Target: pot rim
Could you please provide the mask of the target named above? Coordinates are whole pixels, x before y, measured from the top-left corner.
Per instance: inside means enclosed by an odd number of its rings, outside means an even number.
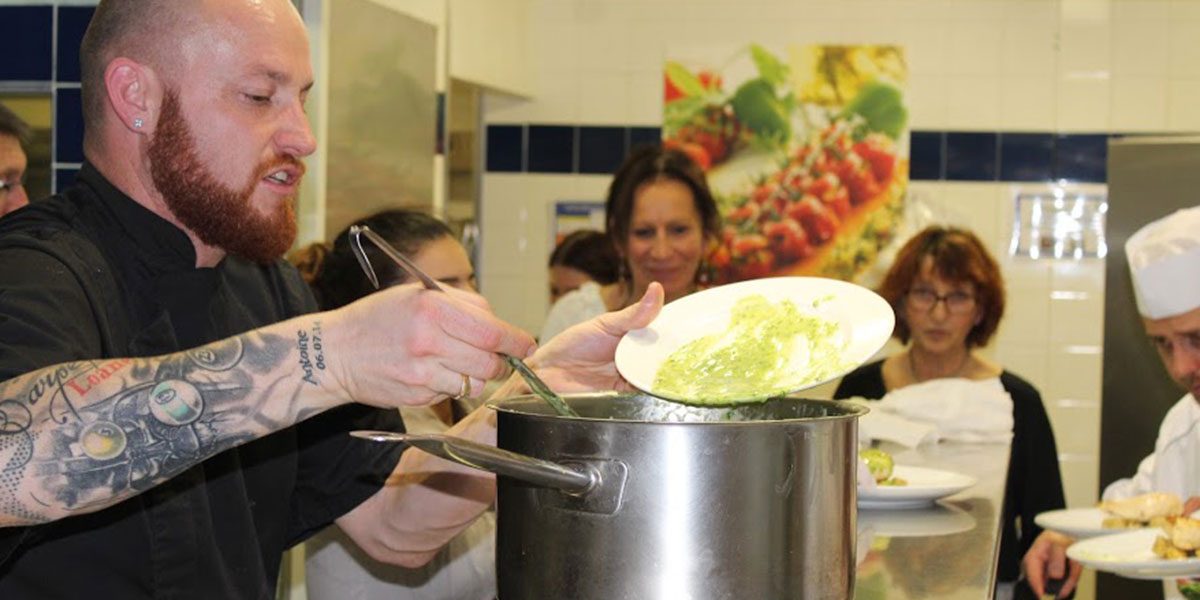
[[[681,421],[560,415],[552,413],[534,412],[519,409],[524,406],[545,406],[545,402],[534,393],[486,401],[485,406],[498,413],[505,413],[519,417],[550,421],[568,421],[652,425],[691,426],[761,426],[775,424],[811,423],[856,419],[870,412],[870,408],[858,403],[832,400],[804,398],[794,395],[773,398],[759,403],[782,399],[801,400],[808,404],[835,407],[843,413],[819,416],[756,420]],[[648,396],[685,407],[704,409],[729,409],[758,403],[745,403],[734,405],[716,405],[710,406],[677,402],[635,390],[631,392],[604,391],[560,394],[563,399]]]

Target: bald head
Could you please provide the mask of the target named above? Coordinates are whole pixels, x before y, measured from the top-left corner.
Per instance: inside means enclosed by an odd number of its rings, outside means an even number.
[[[221,28],[238,19],[256,19],[264,14],[275,16],[281,12],[291,12],[299,22],[298,13],[288,0],[100,0],[83,38],[80,51],[83,116],[86,130],[97,130],[104,118],[106,98],[105,72],[110,62],[117,57],[125,57],[150,67],[167,77],[183,65],[186,58],[203,48],[186,42],[209,27]]]

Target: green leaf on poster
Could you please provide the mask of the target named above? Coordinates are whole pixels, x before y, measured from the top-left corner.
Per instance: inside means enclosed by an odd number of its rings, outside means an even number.
[[[705,94],[705,88],[697,76],[692,73],[679,63],[674,61],[667,61],[665,68],[665,73],[670,82],[681,92],[686,96],[699,96]]]
[[[686,96],[664,104],[664,126],[666,137],[671,137],[678,128],[688,123],[708,105],[706,96]]]
[[[844,107],[840,114],[840,118],[847,118],[854,113],[865,119],[868,130],[881,132],[893,139],[897,139],[904,130],[907,123],[908,112],[904,105],[901,91],[894,85],[876,80],[863,85],[856,96]]]
[[[789,69],[771,53],[760,46],[756,44],[751,44],[750,49],[752,57],[762,79],[763,79],[775,86],[780,86],[785,84],[787,80]]]
[[[762,77],[746,81],[738,88],[730,102],[737,117],[760,137],[776,142],[782,142],[788,139],[791,134],[788,106],[775,95],[775,86]]]

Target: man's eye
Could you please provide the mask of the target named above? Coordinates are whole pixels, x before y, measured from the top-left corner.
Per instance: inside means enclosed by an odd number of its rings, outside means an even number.
[[[271,97],[267,95],[264,95],[247,93],[243,95],[249,100],[254,103],[263,104],[270,103]]]

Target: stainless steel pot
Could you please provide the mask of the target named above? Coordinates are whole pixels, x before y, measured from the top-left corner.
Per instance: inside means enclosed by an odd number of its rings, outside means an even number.
[[[411,443],[432,453],[498,474],[497,578],[501,600],[845,599],[852,596],[854,583],[857,419],[866,409],[850,404],[787,397],[734,408],[690,407],[643,395],[588,394],[565,397],[580,418],[558,416],[539,398],[528,396],[498,402],[498,449],[440,436],[409,436]]]

